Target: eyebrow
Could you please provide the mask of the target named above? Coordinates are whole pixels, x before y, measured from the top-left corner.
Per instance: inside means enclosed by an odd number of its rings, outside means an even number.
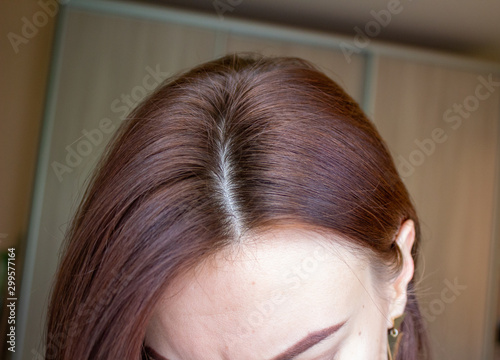
[[[337,331],[344,326],[347,321],[347,320],[327,328],[310,333],[304,338],[286,350],[281,354],[273,358],[272,360],[290,360],[314,346],[328,337]]]
[[[328,337],[336,332],[346,324],[347,320],[327,328],[310,333],[304,338],[286,350],[281,354],[273,358],[272,360],[291,360],[295,357],[316,345]],[[148,355],[154,359],[152,360],[169,360],[159,354],[149,346],[145,346],[145,349]]]

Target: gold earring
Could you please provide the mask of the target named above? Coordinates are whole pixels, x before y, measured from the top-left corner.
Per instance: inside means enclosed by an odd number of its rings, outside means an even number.
[[[393,319],[393,326],[388,332],[388,360],[396,360],[397,353],[402,336],[402,333],[400,329],[405,316],[405,314],[397,318]]]

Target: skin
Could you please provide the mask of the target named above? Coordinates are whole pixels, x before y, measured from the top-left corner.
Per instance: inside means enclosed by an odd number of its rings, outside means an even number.
[[[156,352],[159,360],[292,360],[344,360],[387,359],[387,332],[392,326],[392,320],[403,313],[406,302],[406,289],[415,269],[410,253],[415,236],[413,222],[409,220],[403,224],[396,240],[403,254],[404,265],[402,271],[395,279],[382,283],[375,276],[366,258],[356,251],[343,245],[342,239],[327,239],[323,236],[300,228],[281,229],[256,236],[204,263],[172,284],[156,307],[147,330],[145,343]],[[313,332],[317,343],[295,356],[278,357],[285,351],[302,340]],[[333,326],[337,330],[330,335],[318,333]]]

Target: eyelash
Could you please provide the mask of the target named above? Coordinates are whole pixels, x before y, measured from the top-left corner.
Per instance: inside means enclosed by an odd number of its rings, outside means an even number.
[[[143,345],[142,350],[142,355],[141,360],[161,360],[157,358],[156,358],[148,346]],[[167,358],[166,360],[168,360]]]
[[[147,346],[143,345],[142,350],[142,355],[141,360],[161,360],[157,358],[156,358],[154,354],[152,353],[151,349]],[[336,350],[335,352],[332,357],[324,360],[338,360],[338,354]],[[321,360],[321,358],[317,358],[319,359],[313,359],[316,360]],[[164,359],[167,360],[169,359]]]

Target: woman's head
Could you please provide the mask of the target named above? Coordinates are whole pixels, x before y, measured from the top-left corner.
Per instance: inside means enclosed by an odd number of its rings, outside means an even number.
[[[363,359],[383,349],[392,319],[406,311],[400,357],[415,359],[426,350],[424,331],[413,290],[413,266],[420,238],[418,218],[382,138],[354,101],[340,87],[308,63],[296,58],[267,58],[231,55],[202,65],[165,83],[138,107],[120,129],[99,166],[69,232],[66,252],[58,275],[49,312],[47,358],[68,359],[139,359],[143,342],[170,360],[227,359],[253,360],[270,358],[314,331],[343,324],[333,336],[295,359],[309,359],[324,346],[324,358]]]

